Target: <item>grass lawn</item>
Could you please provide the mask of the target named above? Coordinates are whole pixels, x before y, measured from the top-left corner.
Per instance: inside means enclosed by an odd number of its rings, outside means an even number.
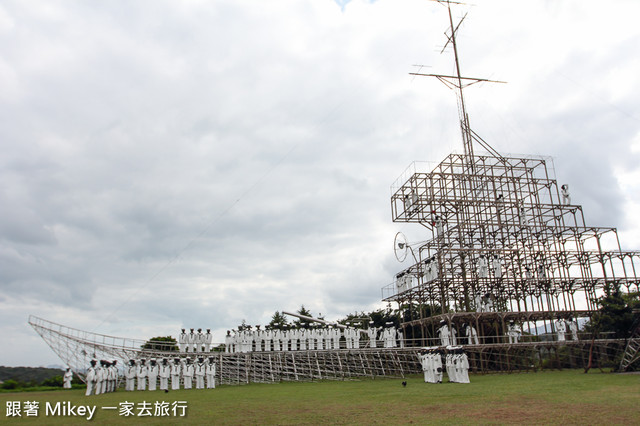
[[[516,374],[471,375],[471,384],[425,384],[419,376],[407,377],[407,387],[402,387],[400,379],[384,379],[356,381],[267,384],[254,384],[242,386],[222,386],[214,390],[199,390],[160,392],[119,392],[88,397],[80,390],[0,394],[2,405],[1,424],[65,424],[86,423],[85,417],[45,416],[45,405],[60,402],[97,407],[92,424],[174,424],[178,422],[194,424],[396,424],[611,424],[640,425],[640,375],[591,372],[585,375],[580,369]],[[117,406],[124,401],[135,403],[135,414],[143,401],[148,403],[186,401],[186,417],[120,417],[118,410],[106,410],[101,407]],[[7,417],[7,403],[13,401],[39,401],[39,417]]]

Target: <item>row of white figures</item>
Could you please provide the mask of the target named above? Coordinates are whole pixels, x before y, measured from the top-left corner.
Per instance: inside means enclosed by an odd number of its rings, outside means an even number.
[[[493,297],[490,292],[483,295],[477,294],[474,299],[476,307],[476,312],[489,312],[493,311]]]
[[[441,320],[437,332],[438,336],[440,339],[441,346],[457,345],[458,343],[457,332],[455,328],[448,325],[445,320]],[[469,324],[463,323],[460,328],[464,333],[465,340],[461,334],[460,340],[462,345],[466,339],[466,344],[471,345],[478,345],[479,343],[478,334],[476,328]]]
[[[117,360],[110,362],[101,359],[98,367],[98,360],[92,360],[86,374],[86,381],[87,385],[86,392],[86,396],[93,394],[98,395],[103,393],[112,392],[117,389],[119,375],[117,367]]]
[[[554,324],[556,329],[558,341],[566,341],[567,329],[571,334],[572,340],[578,340],[578,323],[572,318],[570,317],[567,319],[558,318]]]
[[[494,278],[502,278],[502,261],[498,255],[488,256],[481,254],[477,261],[477,273],[479,278],[489,278],[489,267],[491,267],[491,271]]]
[[[274,329],[261,330],[259,324],[255,330],[249,328],[238,331],[227,331],[225,338],[225,353],[243,353],[255,351],[263,351],[334,350],[341,349],[341,339],[343,336],[345,340],[344,349],[357,349],[368,343],[362,337],[361,329],[353,327],[345,327],[342,331],[339,327],[331,326],[324,328],[300,328],[284,330]],[[380,338],[385,348],[397,347],[399,342],[400,347],[404,347],[403,333],[390,326],[384,328],[376,327],[372,323],[365,331],[369,339],[370,348],[376,348]]]
[[[130,360],[130,364],[125,371],[126,384],[125,391],[132,391],[136,390],[144,391],[147,387],[148,382],[148,391],[155,391],[159,383],[159,390],[168,390],[170,381],[172,390],[178,390],[182,379],[184,389],[192,389],[195,381],[195,389],[215,388],[216,363],[213,357],[209,357],[208,359],[200,358],[194,363],[190,358],[175,358],[172,363],[164,357],[159,364],[155,359],[151,359],[147,366],[145,359],[135,360]]]
[[[194,328],[190,328],[190,333],[186,333],[186,329],[182,328],[178,338],[179,349],[181,353],[189,352],[193,353],[198,352],[210,352],[212,341],[212,335],[209,328],[206,333],[203,333],[201,328],[198,328],[197,333],[194,332]]]
[[[445,351],[440,348],[426,348],[420,352],[419,356],[424,375],[424,381],[427,383],[442,383],[444,370],[446,370],[449,382],[456,383],[470,383],[468,374],[469,366],[468,358],[461,347],[448,346]],[[443,353],[445,356],[445,369],[443,369],[442,357]]]

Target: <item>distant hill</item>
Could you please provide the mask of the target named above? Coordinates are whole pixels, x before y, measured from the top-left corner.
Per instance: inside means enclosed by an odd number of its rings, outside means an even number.
[[[10,367],[0,366],[0,381],[5,381],[11,379],[23,383],[33,383],[40,384],[45,380],[49,379],[56,376],[61,376],[65,373],[63,370],[59,369],[40,367]]]

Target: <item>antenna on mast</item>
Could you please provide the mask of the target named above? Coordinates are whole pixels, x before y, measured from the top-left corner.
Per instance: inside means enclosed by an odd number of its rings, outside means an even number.
[[[473,147],[474,140],[485,149],[498,158],[503,158],[500,154],[471,129],[465,103],[463,89],[471,85],[481,82],[505,83],[507,82],[481,78],[463,77],[460,70],[460,64],[456,39],[456,35],[457,31],[467,15],[466,13],[454,27],[454,23],[451,10],[451,4],[461,5],[465,3],[456,1],[445,0],[430,0],[446,6],[448,10],[450,29],[450,34],[445,32],[447,40],[441,52],[442,53],[450,43],[453,48],[456,74],[452,75],[415,73],[409,73],[410,75],[435,77],[451,89],[456,91],[456,96],[458,100],[460,121],[465,156],[470,159],[474,156]]]

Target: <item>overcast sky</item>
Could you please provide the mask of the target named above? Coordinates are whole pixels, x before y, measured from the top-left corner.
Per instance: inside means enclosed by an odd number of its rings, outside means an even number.
[[[440,54],[448,19],[445,7],[425,0],[113,1],[0,1],[0,331],[4,339],[0,365],[62,364],[27,323],[29,313],[75,328],[138,339],[178,333],[181,327],[212,328],[216,342],[244,319],[251,324],[266,324],[275,310],[296,310],[302,305],[333,320],[352,312],[382,307],[380,291],[401,267],[392,251],[394,233],[401,230],[413,241],[426,237],[419,228],[390,222],[390,186],[412,161],[440,162],[450,151],[462,152],[454,93],[435,80],[407,75],[423,63],[423,72],[452,73],[451,54]],[[593,225],[618,227],[624,248],[640,248],[640,95],[640,2],[633,0],[604,2],[592,0],[477,0],[476,5],[454,8],[456,18],[469,11],[458,38],[463,74],[509,82],[472,86],[466,94],[472,127],[499,152],[552,155],[559,182],[570,184],[573,201],[584,205],[586,220]]]

